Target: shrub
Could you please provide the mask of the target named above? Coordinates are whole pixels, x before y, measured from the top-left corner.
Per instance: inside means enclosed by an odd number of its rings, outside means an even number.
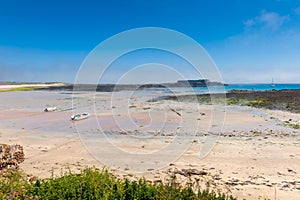
[[[174,180],[170,183],[150,183],[145,180],[147,179],[142,178],[137,181],[130,181],[127,179],[119,179],[115,177],[105,169],[101,171],[97,169],[86,169],[77,175],[69,172],[60,177],[52,177],[48,179],[43,179],[34,181],[28,181],[25,174],[19,171],[15,171],[9,170],[0,174],[0,199],[30,199],[34,200],[45,199],[53,200],[64,199],[76,199],[80,200],[86,199],[90,200],[103,199],[107,200],[111,199],[130,200],[156,200],[160,199],[165,200],[188,200],[192,199],[199,200],[220,200],[235,199],[231,196],[228,196],[224,194],[218,194],[212,191],[207,190],[194,192],[194,190],[189,186],[180,186],[180,184],[174,184],[176,180]]]

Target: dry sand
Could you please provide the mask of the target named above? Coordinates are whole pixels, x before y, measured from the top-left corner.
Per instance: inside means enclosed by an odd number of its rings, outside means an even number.
[[[184,176],[183,170],[197,169],[196,173],[190,177],[193,180],[199,180],[210,185],[210,187],[227,193],[242,199],[300,199],[300,142],[299,131],[283,125],[285,120],[289,120],[295,124],[300,122],[300,115],[281,111],[273,111],[235,106],[228,107],[209,105],[199,105],[195,103],[184,103],[169,101],[148,102],[148,100],[160,94],[153,92],[117,92],[112,98],[111,93],[77,93],[73,95],[69,93],[40,91],[0,93],[0,143],[19,144],[24,146],[26,161],[20,165],[25,172],[40,177],[48,177],[53,173],[58,176],[63,170],[70,169],[75,172],[85,167],[95,166],[100,168],[107,165],[119,176],[126,176],[132,178],[143,176],[153,181],[166,180],[174,173],[183,184],[190,179]],[[69,118],[75,112],[88,111],[92,114],[89,119],[73,123]],[[199,154],[208,144],[208,149],[214,145],[214,139],[218,139],[214,147],[205,158],[200,158]],[[56,106],[59,110],[49,113],[43,112],[44,108],[49,106]]]

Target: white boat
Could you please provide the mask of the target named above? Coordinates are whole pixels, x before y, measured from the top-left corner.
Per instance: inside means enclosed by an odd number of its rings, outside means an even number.
[[[271,87],[273,87],[274,89],[275,86],[273,78],[272,79]]]
[[[83,113],[78,113],[71,116],[71,118],[73,121],[84,120],[82,119],[87,119],[90,115],[91,114],[85,112]]]
[[[44,111],[47,112],[51,112],[57,110],[57,108],[55,107],[47,107],[47,109],[46,107]]]

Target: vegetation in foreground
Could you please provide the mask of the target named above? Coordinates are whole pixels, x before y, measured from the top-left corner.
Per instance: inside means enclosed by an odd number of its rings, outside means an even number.
[[[130,181],[127,179],[120,179],[116,178],[106,170],[86,169],[79,174],[67,173],[61,177],[37,180],[30,179],[21,170],[7,170],[3,172],[0,172],[0,199],[29,199],[33,200],[46,199],[51,199],[55,200],[60,199],[122,199],[126,200],[133,199],[137,200],[141,199],[145,200],[150,199],[167,199],[174,200],[178,199],[214,200],[233,200],[233,196],[228,196],[224,194],[219,194],[207,189],[203,190],[198,189],[196,193],[189,184],[185,187],[177,185],[174,179],[169,183],[150,183],[144,179],[140,179],[137,181]]]

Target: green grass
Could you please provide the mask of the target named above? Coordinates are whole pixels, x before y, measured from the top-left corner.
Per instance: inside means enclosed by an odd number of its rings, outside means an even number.
[[[0,173],[0,199],[30,199],[34,200],[43,199],[51,199],[55,200],[62,199],[103,199],[107,200],[111,199],[130,200],[153,200],[157,199],[168,200],[193,200],[233,200],[233,197],[211,191],[209,189],[201,190],[198,188],[196,192],[192,188],[189,183],[187,186],[180,186],[174,178],[170,183],[151,183],[142,178],[137,181],[130,181],[127,179],[120,179],[116,178],[106,170],[90,169],[86,169],[77,175],[69,172],[60,177],[54,177],[47,179],[43,179],[32,181],[27,180],[27,176],[20,171],[14,171],[10,170]]]
[[[234,98],[227,98],[226,101],[227,99],[227,104],[230,105],[235,105],[240,104],[240,99]]]
[[[30,91],[35,90],[40,88],[32,87],[22,87],[20,88],[14,88],[6,90],[0,90],[0,92],[8,92],[23,91]]]
[[[299,124],[295,124],[285,123],[284,125],[289,127],[293,129],[300,129],[300,125]]]
[[[260,107],[264,107],[273,105],[273,103],[266,99],[256,98],[258,99],[251,99],[235,98],[227,98],[226,101],[227,99],[227,104],[230,105],[241,105],[245,106]]]
[[[253,99],[255,100],[250,100],[248,104],[247,104],[248,106],[257,107],[264,107],[272,105],[273,103],[265,99]]]

